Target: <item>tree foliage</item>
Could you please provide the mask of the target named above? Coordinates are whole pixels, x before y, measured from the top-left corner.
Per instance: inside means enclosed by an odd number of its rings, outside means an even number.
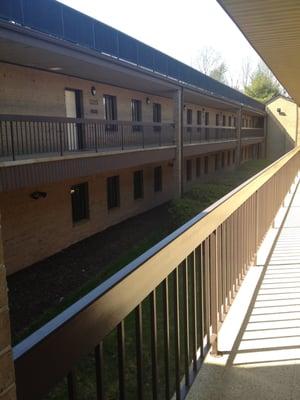
[[[267,67],[260,63],[257,68],[251,76],[249,85],[245,86],[244,90],[245,94],[261,102],[265,103],[273,97],[280,94],[282,91],[279,83],[274,77]]]
[[[228,70],[226,65],[225,62],[221,62],[219,65],[210,72],[209,76],[225,84],[227,83],[226,75],[227,71]]]
[[[227,66],[220,53],[211,46],[204,46],[201,50],[197,59],[197,67],[200,71],[209,76],[223,83],[227,83],[226,75],[228,70]]]

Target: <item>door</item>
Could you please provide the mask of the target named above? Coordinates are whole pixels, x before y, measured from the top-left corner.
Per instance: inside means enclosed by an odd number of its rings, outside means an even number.
[[[82,118],[82,100],[81,91],[79,90],[66,89],[65,92],[66,118]],[[67,148],[71,151],[75,151],[83,148],[83,127],[81,123],[67,123]]]

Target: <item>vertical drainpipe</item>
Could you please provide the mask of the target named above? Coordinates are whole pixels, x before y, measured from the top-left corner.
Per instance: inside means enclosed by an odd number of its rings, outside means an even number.
[[[238,108],[237,121],[237,143],[236,160],[236,164],[237,168],[240,164],[241,162],[241,134],[242,116],[242,106],[240,106],[239,110]]]
[[[183,118],[183,88],[179,88],[175,93],[173,98],[174,104],[174,118],[175,132],[176,148],[175,169],[174,174],[175,172],[175,197],[181,197],[183,190],[183,130],[182,126]]]
[[[269,114],[265,113],[264,118],[264,139],[262,145],[263,146],[263,150],[261,156],[266,159],[267,157],[267,130],[268,130],[267,126],[268,120],[267,122],[268,115]]]

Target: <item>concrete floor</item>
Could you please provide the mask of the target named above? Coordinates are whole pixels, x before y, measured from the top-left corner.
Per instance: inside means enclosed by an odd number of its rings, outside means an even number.
[[[299,184],[289,210],[288,206],[293,194],[289,195],[285,202],[285,206],[280,211],[276,219],[274,228],[270,230],[260,250],[256,266],[251,267],[231,308],[220,331],[219,342],[219,349],[223,354],[219,359],[208,355],[187,397],[188,400],[233,400],[237,399],[248,400],[300,400],[300,186]]]

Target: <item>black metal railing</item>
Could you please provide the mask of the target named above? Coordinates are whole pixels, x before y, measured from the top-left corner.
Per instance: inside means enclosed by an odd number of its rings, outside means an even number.
[[[114,121],[52,117],[21,116],[11,115],[0,115],[0,160],[12,160],[59,155],[61,156],[74,153],[85,152],[103,152],[108,151],[167,146],[175,144],[175,134],[174,125],[169,123],[154,123],[134,122]]]
[[[241,138],[263,138],[264,136],[264,128],[247,128],[243,127],[241,130]]]
[[[237,138],[237,132],[235,127],[206,126],[198,125],[194,126],[190,125],[183,128],[183,143],[188,144],[206,142],[220,141],[233,140]]]
[[[38,31],[85,47],[120,60],[128,62],[142,69],[149,70],[178,82],[183,82],[202,89],[208,93],[212,93],[259,110],[264,111],[265,105],[230,87],[171,57],[111,27],[56,1],[50,0],[15,0],[11,1],[0,1],[0,19]]]
[[[33,400],[44,398],[55,400],[62,399],[171,399],[176,392],[176,400],[184,398],[211,344],[213,353],[217,353],[217,337],[219,328],[251,263],[255,258],[257,250],[272,222],[299,170],[300,154],[298,147],[280,159],[208,208],[125,267],[13,348],[18,399]]]

